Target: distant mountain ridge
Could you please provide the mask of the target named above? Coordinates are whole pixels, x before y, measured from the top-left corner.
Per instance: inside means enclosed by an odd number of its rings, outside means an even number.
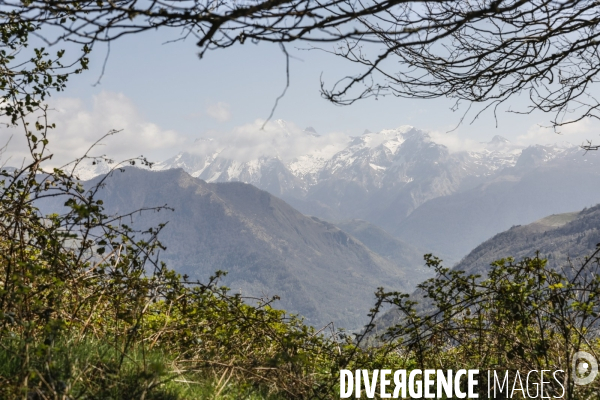
[[[530,224],[515,226],[494,236],[478,246],[459,262],[454,268],[471,273],[485,273],[488,269],[491,262],[501,258],[513,257],[517,260],[527,257],[534,257],[539,250],[540,257],[548,258],[551,266],[556,267],[566,266],[569,260],[574,263],[581,263],[584,257],[591,255],[600,243],[600,204],[577,212],[555,214],[536,221]]]
[[[600,160],[598,152],[590,152],[586,154],[577,149],[568,149],[558,152],[552,148],[544,146],[532,146],[524,150],[514,166],[502,169],[479,185],[442,197],[435,198],[423,204],[400,223],[388,230],[393,235],[411,244],[427,248],[447,259],[452,264],[459,260],[479,244],[514,225],[522,225],[527,224],[551,214],[557,214],[592,206],[600,201]]]
[[[372,251],[358,240],[329,223],[316,218],[304,216],[283,201],[265,191],[240,182],[218,183],[207,183],[179,169],[152,172],[135,168],[126,168],[124,173],[116,173],[108,179],[98,195],[106,204],[110,213],[123,213],[141,208],[167,204],[176,211],[142,213],[134,216],[133,227],[142,228],[169,221],[161,234],[161,240],[167,247],[161,258],[179,272],[204,281],[218,269],[229,271],[223,283],[246,296],[262,297],[278,295],[282,298],[275,306],[305,316],[310,324],[323,325],[333,320],[337,326],[355,329],[361,327],[373,302],[375,290],[381,286],[404,290],[414,287],[421,276],[412,272],[422,264],[421,257],[410,258],[413,251],[403,260],[392,261]]]
[[[243,162],[223,157],[217,152],[208,156],[197,156],[185,152],[156,165],[155,170],[182,168],[191,175],[210,182],[240,181],[251,184],[284,198],[306,213],[304,203],[313,203],[311,212],[323,218],[365,218],[373,221],[368,205],[381,198],[380,204],[392,202],[400,193],[407,192],[408,201],[402,212],[407,215],[426,200],[455,192],[466,177],[488,176],[501,167],[514,165],[521,149],[509,145],[507,139],[494,139],[480,151],[451,154],[445,146],[435,143],[427,133],[410,126],[404,126],[375,133],[368,132],[356,137],[350,137],[347,146],[339,151],[321,150],[298,157],[286,163],[277,157],[263,157]]]
[[[367,130],[364,134],[349,138],[343,146],[327,144],[295,158],[286,160],[278,155],[247,155],[243,148],[236,149],[215,145],[216,139],[199,138],[198,143],[208,149],[202,153],[184,152],[154,166],[154,171],[181,168],[191,175],[209,182],[243,182],[251,184],[284,200],[302,213],[331,221],[359,219],[375,224],[399,239],[455,262],[484,240],[514,224],[527,223],[551,213],[563,212],[595,204],[600,198],[600,185],[586,185],[586,180],[600,183],[600,175],[594,170],[595,154],[584,157],[590,161],[585,166],[580,148],[569,144],[521,147],[498,135],[472,151],[452,152],[445,146],[435,142],[428,133],[410,126],[373,133]],[[299,137],[303,140],[323,140],[312,127],[299,132],[289,129],[284,121],[277,121],[282,130],[282,137]],[[582,195],[568,197],[551,188],[555,183]],[[83,169],[82,177],[94,175],[93,169]],[[536,191],[543,200],[541,204],[534,198]]]

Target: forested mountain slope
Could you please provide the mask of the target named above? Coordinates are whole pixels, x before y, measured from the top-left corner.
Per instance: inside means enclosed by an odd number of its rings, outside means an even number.
[[[584,257],[592,254],[600,240],[600,204],[579,212],[568,213],[549,216],[527,225],[514,227],[493,237],[476,248],[453,268],[471,273],[484,273],[491,262],[500,258],[513,257],[518,260],[527,257],[533,257],[538,250],[541,257],[548,258],[550,265],[558,267],[566,265],[569,259],[574,263],[580,263]]]
[[[128,167],[124,173],[114,173],[99,194],[110,211],[121,213],[139,208],[168,204],[176,211],[148,212],[134,216],[133,226],[141,227],[169,221],[162,234],[162,240],[168,249],[162,254],[164,260],[178,271],[205,281],[215,270],[229,271],[223,282],[235,292],[258,297],[278,295],[282,298],[275,306],[306,316],[310,323],[320,325],[334,321],[338,327],[359,328],[374,300],[373,294],[379,285],[407,290],[415,286],[408,273],[415,265],[399,266],[371,251],[359,241],[329,223],[303,215],[281,200],[264,191],[240,182],[222,183],[209,183],[192,177],[180,169],[152,172]]]
[[[485,278],[492,262],[504,258],[512,257],[517,261],[526,257],[533,258],[539,251],[539,256],[548,259],[549,266],[555,268],[568,268],[570,263],[578,266],[595,251],[600,242],[600,204],[582,211],[551,215],[527,225],[514,226],[508,230],[494,236],[478,246],[452,268],[455,270],[464,271],[468,274],[478,274]],[[397,322],[399,313],[392,309],[386,312],[378,319],[377,324],[379,331]],[[417,290],[410,296],[421,305],[428,304],[421,291]]]

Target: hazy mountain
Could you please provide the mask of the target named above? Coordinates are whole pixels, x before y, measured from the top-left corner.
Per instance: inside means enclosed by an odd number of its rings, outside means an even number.
[[[565,145],[519,147],[498,136],[470,151],[452,152],[445,146],[435,142],[429,134],[409,126],[347,138],[347,142],[329,142],[327,136],[319,136],[313,128],[295,130],[278,120],[279,131],[268,133],[266,142],[251,137],[254,148],[238,148],[231,144],[246,140],[246,132],[241,132],[227,145],[210,138],[199,139],[196,148],[181,153],[155,166],[159,172],[131,171],[112,180],[104,193],[122,210],[167,203],[177,209],[174,215],[145,217],[145,223],[171,220],[164,233],[169,250],[165,255],[177,270],[204,278],[218,268],[231,271],[225,283],[250,295],[277,294],[283,296],[282,307],[306,315],[312,323],[321,324],[331,319],[348,327],[361,323],[373,299],[372,292],[382,284],[388,288],[409,290],[430,272],[422,268],[422,253],[433,252],[452,265],[485,240],[514,225],[530,223],[547,215],[571,211],[595,204],[600,200],[600,172],[596,151],[584,155],[578,147]],[[333,221],[352,220],[340,224],[341,230],[321,219]],[[253,187],[235,182],[247,182],[269,192],[263,192]],[[284,143],[295,143],[298,148],[291,151]],[[299,212],[317,217],[308,218]]]
[[[569,258],[574,263],[580,262],[584,257],[592,254],[600,241],[600,204],[582,211],[551,215],[527,225],[515,226],[504,232],[498,234],[478,246],[453,268],[471,273],[485,273],[491,262],[501,258],[513,257],[517,260],[527,257],[533,257],[538,250],[541,257],[549,258],[549,263],[554,266],[564,266]]]
[[[372,251],[384,257],[404,270],[409,265],[411,269],[405,273],[411,281],[418,283],[433,276],[430,269],[424,267],[424,255],[427,251],[411,245],[399,240],[377,226],[366,221],[360,220],[350,220],[348,221],[336,222],[335,225],[345,232],[348,233],[360,241]]]
[[[259,157],[258,159],[242,162],[226,158],[218,157],[218,153],[208,157],[200,157],[186,153],[182,153],[156,166],[157,171],[176,168],[181,168],[193,176],[209,182],[242,182],[251,184],[276,195],[284,194],[301,197],[304,190],[304,183],[287,169],[280,159],[272,157]]]
[[[169,221],[162,234],[162,240],[167,247],[162,257],[171,267],[194,278],[205,279],[217,269],[229,271],[224,283],[235,292],[260,297],[277,294],[281,296],[278,307],[307,316],[309,323],[321,325],[333,320],[338,327],[359,328],[374,300],[373,292],[380,286],[406,290],[414,286],[412,275],[413,264],[400,267],[401,261],[392,262],[376,254],[356,239],[331,224],[316,218],[306,217],[281,200],[266,192],[244,183],[209,183],[192,177],[180,169],[152,172],[128,167],[124,173],[118,173],[109,179],[99,195],[112,212],[125,212],[140,208],[166,204],[174,208],[175,212],[143,213],[133,220],[137,227]],[[412,252],[406,259],[413,260]]]
[[[435,143],[427,133],[409,126],[403,126],[399,128],[373,133],[367,130],[363,135],[348,138],[348,142],[341,148],[331,145],[310,150],[307,154],[285,161],[278,156],[262,156],[244,161],[232,158],[230,149],[212,145],[203,153],[195,154],[184,152],[156,165],[156,169],[182,168],[193,176],[212,182],[240,181],[249,183],[285,199],[304,213],[328,219],[344,219],[361,218],[377,224],[388,230],[392,229],[415,209],[428,200],[454,193],[464,187],[470,187],[501,168],[514,165],[522,149],[498,136],[488,143],[483,143],[478,151],[450,153],[445,146]],[[311,127],[297,133],[288,130],[283,121],[276,121],[284,130],[284,136],[301,135],[304,139],[308,136],[321,140]]]
[[[565,145],[519,147],[499,135],[469,151],[452,152],[445,146],[434,141],[428,133],[409,126],[374,133],[367,131],[342,143],[330,143],[313,128],[294,130],[283,121],[276,121],[277,134],[265,133],[265,143],[257,139],[246,140],[243,131],[232,140],[241,147],[220,143],[218,138],[199,138],[193,151],[183,152],[155,166],[156,171],[179,168],[208,182],[230,182],[239,181],[252,184],[281,198],[304,214],[332,221],[360,219],[377,225],[405,242],[438,254],[450,262],[456,262],[474,247],[496,233],[516,224],[528,223],[549,214],[578,209],[598,203],[600,192],[594,152],[585,156],[577,146]],[[298,150],[291,153],[286,144],[297,144]]]
[[[452,263],[467,254],[470,250],[495,234],[518,224],[526,224],[553,213],[567,212],[596,204],[600,199],[600,168],[598,156],[594,151],[585,155],[577,148],[565,149],[541,146],[534,146],[524,150],[513,167],[507,167],[497,173],[486,182],[469,189],[425,202],[390,232],[406,242],[424,247],[445,257]]]

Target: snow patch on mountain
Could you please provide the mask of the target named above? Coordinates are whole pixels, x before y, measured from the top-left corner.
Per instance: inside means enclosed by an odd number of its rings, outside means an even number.
[[[266,125],[265,129],[256,134],[264,122],[260,121],[239,128],[228,134],[212,138],[198,138],[188,150],[153,166],[156,171],[180,167],[192,175],[210,182],[239,181],[260,185],[263,178],[270,181],[278,179],[273,165],[281,166],[303,183],[296,182],[291,186],[307,188],[338,175],[344,179],[357,180],[372,179],[375,186],[380,187],[386,182],[394,181],[406,183],[414,180],[411,165],[429,160],[432,166],[440,165],[438,158],[443,154],[461,165],[460,170],[474,177],[489,176],[505,168],[516,166],[525,148],[512,143],[502,136],[496,135],[488,142],[481,142],[477,148],[469,151],[449,152],[446,147],[433,141],[430,135],[409,125],[373,132],[366,130],[364,134],[353,137],[334,135],[319,135],[312,126],[303,130],[284,120],[276,120]],[[541,146],[526,157],[535,158],[536,162],[548,162],[574,146],[566,142],[550,146]],[[99,174],[108,172],[109,168],[103,165],[93,166],[83,166],[78,169],[81,179],[88,179]]]
[[[91,179],[99,175],[107,174],[115,167],[115,163],[109,163],[105,161],[100,161],[84,160],[76,167],[74,172],[76,177],[83,181]],[[70,167],[65,170],[69,171]]]

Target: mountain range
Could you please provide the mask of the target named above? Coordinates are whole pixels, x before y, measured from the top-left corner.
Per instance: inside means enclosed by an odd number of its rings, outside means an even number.
[[[359,328],[373,303],[375,290],[381,286],[402,290],[411,290],[429,272],[422,269],[422,253],[374,228],[369,233],[371,240],[380,244],[387,240],[389,246],[399,245],[405,251],[402,258],[392,257],[384,244],[382,254],[328,222],[301,214],[282,200],[251,185],[239,182],[209,183],[191,176],[179,168],[156,172],[126,167],[122,173],[117,172],[107,179],[98,196],[107,205],[107,213],[116,214],[167,204],[175,211],[149,212],[138,213],[127,223],[140,230],[164,222],[169,222],[159,236],[167,248],[160,257],[173,269],[205,282],[217,269],[229,272],[222,282],[234,291],[248,297],[263,298],[278,295],[281,299],[275,306],[304,316],[309,323],[318,326],[334,321],[337,327]],[[370,224],[362,223],[363,232]]]
[[[409,126],[351,137],[342,144],[327,144],[291,158],[271,152],[242,151],[217,145],[210,139],[199,140],[204,152],[190,149],[154,166],[152,171],[129,167],[124,174],[114,174],[101,193],[113,213],[166,204],[176,209],[172,214],[147,214],[137,217],[138,227],[169,221],[162,237],[168,249],[162,256],[177,271],[204,280],[217,269],[229,271],[223,283],[245,295],[255,297],[280,295],[279,307],[304,315],[310,324],[321,325],[334,321],[339,326],[355,329],[363,323],[377,287],[411,292],[419,282],[431,276],[431,272],[423,267],[423,253],[432,253],[444,259],[446,265],[472,269],[483,268],[496,258],[522,255],[537,250],[548,251],[544,244],[528,237],[537,237],[532,228],[514,228],[507,232],[524,232],[516,240],[528,244],[517,252],[515,247],[499,247],[497,239],[491,247],[486,240],[513,226],[529,224],[545,216],[581,209],[598,203],[600,199],[600,171],[596,152],[583,153],[578,147],[569,144],[520,147],[499,136],[471,151],[452,152],[445,146],[434,141],[429,134]],[[301,135],[302,140],[323,140],[314,130],[286,131],[286,124],[280,121],[283,135]],[[79,174],[87,178],[106,172],[107,165],[83,166]],[[556,256],[567,251],[555,250]]]
[[[553,147],[533,146],[523,150],[514,166],[507,166],[491,176],[483,183],[471,188],[431,200],[423,204],[393,229],[389,231],[400,239],[435,251],[453,263],[488,238],[515,225],[524,225],[549,215],[579,210],[597,204],[600,200],[600,166],[597,153],[593,152],[585,154],[578,148],[557,149]]]
[[[427,133],[409,126],[403,126],[396,129],[386,130],[376,133],[368,132],[358,137],[349,137],[343,149],[318,149],[285,162],[277,156],[261,157],[243,162],[219,156],[226,149],[221,149],[210,155],[197,155],[187,152],[183,152],[155,166],[158,170],[176,168],[182,168],[191,175],[210,182],[242,181],[256,186],[284,199],[303,213],[331,220],[360,218],[388,228],[391,224],[399,222],[427,200],[453,193],[469,182],[491,174],[504,166],[515,164],[520,151],[502,137],[496,137],[478,152],[450,153],[445,146],[435,143]],[[379,211],[387,211],[393,222]]]
[[[451,152],[446,146],[435,142],[428,133],[410,126],[402,126],[396,129],[364,133],[336,145],[326,142],[320,147],[308,147],[307,153],[291,158],[282,156],[283,149],[264,153],[216,144],[217,139],[199,139],[196,147],[156,164],[154,170],[181,168],[192,176],[210,183],[239,181],[253,185],[282,199],[302,213],[335,222],[357,219],[369,222],[407,243],[435,254],[454,264],[484,240],[516,224],[526,224],[553,213],[567,212],[596,204],[600,198],[600,172],[596,152],[584,154],[579,147],[565,143],[552,145],[518,146],[499,136],[468,151]],[[312,128],[299,132],[289,128],[284,121],[277,121],[281,129],[280,135],[317,143],[322,139]],[[106,164],[81,169],[82,178],[88,178],[105,171]]]

